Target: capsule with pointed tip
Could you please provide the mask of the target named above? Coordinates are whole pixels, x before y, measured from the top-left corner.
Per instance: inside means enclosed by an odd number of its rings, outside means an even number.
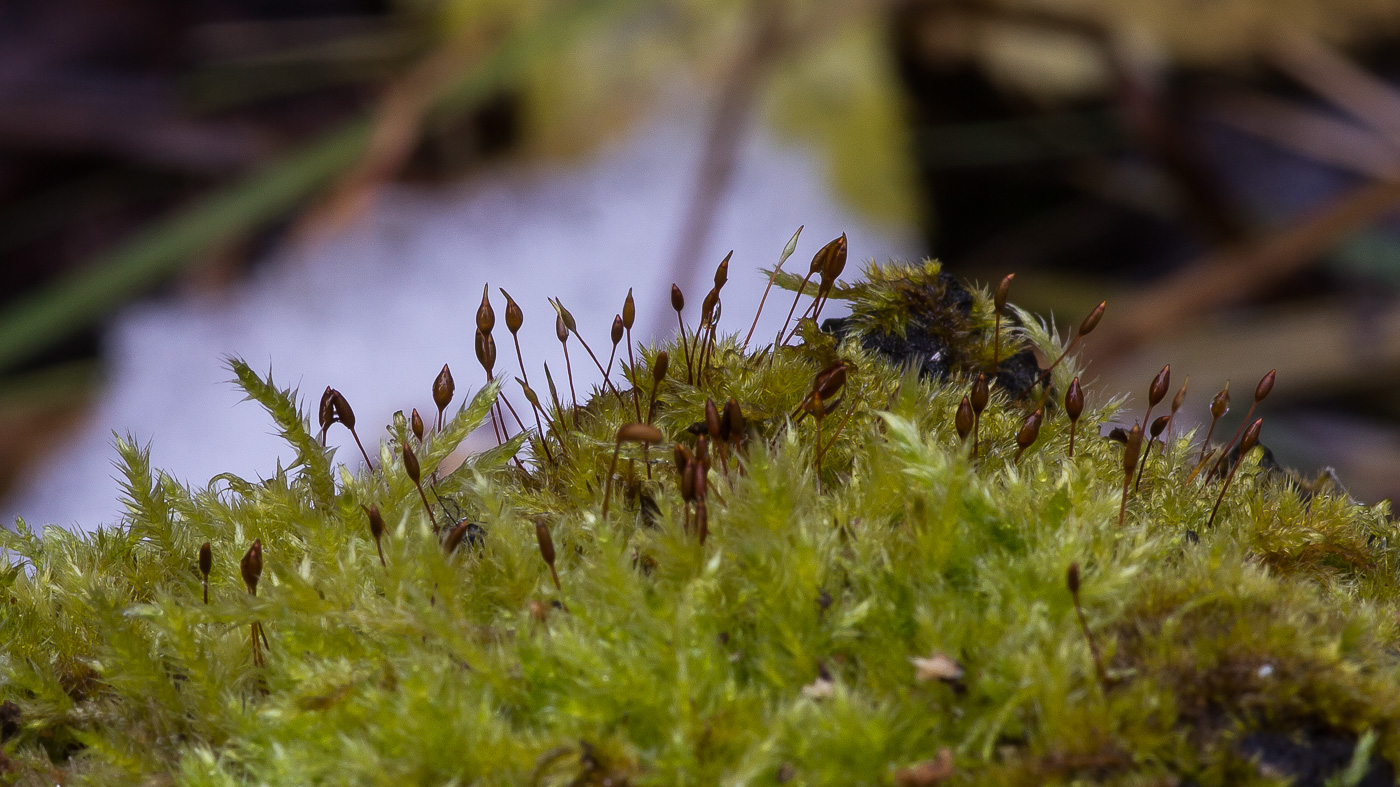
[[[652,375],[655,384],[659,384],[665,377],[667,373],[669,365],[669,357],[667,351],[659,351],[652,366]]]
[[[974,423],[974,414],[968,397],[965,395],[956,411],[955,424],[958,435],[961,441],[965,441],[972,431]]]
[[[263,568],[262,546],[259,538],[255,540],[240,562],[240,570],[249,594],[256,595],[258,585]]]
[[[721,418],[717,407],[712,399],[707,399],[705,405],[705,415],[707,428],[711,439],[717,440],[721,440]]]
[[[1071,381],[1065,396],[1065,412],[1071,423],[1069,442],[1068,455],[1073,458],[1077,423],[1082,413],[1084,405],[1084,399],[1078,376]]]
[[[375,541],[378,554],[382,566],[387,566],[383,553],[381,540],[386,528],[385,523],[379,510],[376,504],[368,507],[361,505],[367,516],[371,534]]]
[[[517,334],[523,324],[523,312],[518,305],[504,289],[499,290],[506,299],[505,317],[506,325],[508,329],[513,335]]]
[[[539,550],[544,561],[549,567],[553,581],[558,591],[562,590],[555,565],[555,549],[550,531],[543,519],[536,519],[536,533]]]
[[[848,242],[845,233],[829,242],[820,249],[814,257],[811,268],[811,275],[820,274],[822,280],[828,282],[834,282],[844,269],[847,260],[848,250]]]
[[[1166,364],[1154,379],[1149,389],[1149,406],[1154,407],[1164,399],[1168,391],[1170,380],[1170,366]]]
[[[455,382],[448,365],[444,364],[439,374],[435,379],[432,388],[433,399],[440,413],[450,405],[455,391]],[[483,334],[489,335],[489,331],[484,331]]]
[[[1171,415],[1164,415],[1154,419],[1150,427],[1149,434],[1151,439],[1156,439],[1160,437],[1171,420]]]
[[[1038,436],[1043,419],[1043,409],[1037,407],[1024,421],[1022,426],[1017,435],[1018,450],[1013,461],[1018,460],[1021,454],[1035,442]]]
[[[489,285],[484,285],[483,290],[483,295],[481,303],[476,314],[476,321],[477,327],[485,333],[490,334],[494,328],[495,322],[495,318],[494,311],[489,301]]]
[[[1065,408],[1066,414],[1072,422],[1077,421],[1080,417],[1082,413],[1084,405],[1084,399],[1082,389],[1077,375],[1071,382],[1066,393],[1065,400]]]
[[[979,416],[985,409],[989,401],[989,387],[986,373],[979,373],[972,389],[970,401],[974,414]]]
[[[621,341],[624,335],[624,324],[621,315],[615,315],[611,330],[611,339],[614,350]]]
[[[1240,454],[1241,458],[1257,445],[1259,436],[1262,426],[1262,417],[1254,421],[1245,431],[1240,443]]]
[[[1230,399],[1228,386],[1228,382],[1226,386],[1214,397],[1210,406],[1210,411],[1214,419],[1218,419],[1222,417],[1229,411]]]
[[[1082,322],[1080,326],[1078,336],[1082,337],[1091,333],[1101,320],[1106,308],[1106,301],[1101,301]]]
[[[731,249],[717,268],[713,278],[713,281],[716,291],[721,290],[727,281],[729,263],[734,252]]]
[[[556,337],[562,344],[566,344],[569,336],[569,332],[562,315],[556,315]]]
[[[1127,440],[1123,460],[1123,467],[1129,482],[1136,468],[1140,457],[1143,433],[1140,425],[1135,424],[1127,434]],[[1127,485],[1125,481],[1125,490]]]
[[[412,432],[417,440],[421,442],[424,438],[425,430],[424,423],[418,411],[414,408],[411,413],[410,423]]]
[[[625,328],[630,331],[635,322],[635,303],[632,290],[633,289],[629,288],[624,304],[621,316]]]
[[[1173,399],[1171,406],[1171,414],[1174,416],[1176,412],[1180,409],[1184,402],[1186,395],[1189,382],[1189,376],[1188,380],[1182,385]]]
[[[577,327],[576,322],[573,316],[563,304],[561,299],[557,298],[552,298],[548,300],[555,309],[558,317],[563,322],[566,331],[577,334]]]
[[[420,483],[420,466],[417,457],[407,442],[403,442],[402,445],[401,455],[405,471],[409,478],[417,484]]]
[[[1268,396],[1274,386],[1276,374],[1276,370],[1270,370],[1257,384],[1253,402],[1258,403]]]
[[[735,440],[742,440],[745,430],[745,421],[741,406],[735,398],[731,397],[726,404],[724,415],[725,424],[728,428],[728,435]]]
[[[1003,278],[996,289],[994,296],[994,308],[999,313],[1004,307],[1007,301],[1010,286],[1016,274],[1011,272]]]
[[[682,291],[674,282],[671,289],[671,302],[674,311],[678,313],[682,312],[684,307],[684,297]]]
[[[372,537],[378,542],[385,531],[386,526],[377,505],[371,505],[367,507],[362,506],[366,513]]]

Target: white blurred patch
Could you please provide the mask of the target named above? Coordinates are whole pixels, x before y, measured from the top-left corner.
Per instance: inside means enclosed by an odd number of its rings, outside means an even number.
[[[111,377],[85,427],[18,486],[19,493],[0,507],[8,522],[17,514],[36,526],[50,523],[87,529],[117,521],[120,511],[113,431],[152,445],[152,464],[196,486],[221,472],[264,478],[292,457],[259,404],[243,402],[222,359],[237,354],[263,373],[270,367],[278,386],[295,385],[312,412],[324,387],[331,384],[347,395],[371,455],[394,411],[417,407],[431,426],[435,412],[429,386],[443,363],[450,363],[457,385],[456,405],[484,382],[473,352],[474,317],[484,283],[489,282],[497,317],[498,374],[519,375],[498,286],[508,290],[525,311],[522,346],[533,384],[544,391],[541,363],[547,360],[564,397],[568,390],[548,296],[560,296],[603,363],[610,348],[609,329],[629,286],[636,289],[638,341],[674,328],[668,268],[683,208],[688,205],[703,123],[657,127],[572,168],[518,167],[440,191],[393,187],[357,225],[307,248],[286,248],[254,277],[217,302],[194,297],[143,303],[126,310],[110,332],[106,354]],[[772,266],[797,225],[807,226],[788,268],[803,274],[814,251],[844,230],[850,241],[849,279],[866,259],[907,258],[918,254],[913,231],[876,230],[837,204],[820,177],[820,165],[803,151],[778,147],[761,133],[747,144],[700,266],[682,281],[688,323],[693,325],[716,263],[733,248],[720,329],[746,334],[766,281],[757,269]],[[770,342],[792,299],[775,288],[753,342]],[[575,340],[569,342],[579,397],[601,378]],[[363,463],[347,432],[335,425],[329,439],[343,462]],[[512,382],[507,392],[525,418],[524,398]],[[494,442],[488,429],[472,438],[481,446]]]

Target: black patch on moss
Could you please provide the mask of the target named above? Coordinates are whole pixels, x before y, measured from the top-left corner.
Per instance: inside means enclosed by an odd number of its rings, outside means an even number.
[[[7,741],[19,731],[22,719],[21,712],[19,706],[10,700],[6,700],[0,706],[0,742]]]
[[[877,331],[865,332],[860,343],[868,351],[878,354],[895,366],[910,365],[925,379],[945,381],[954,373],[976,371],[965,367],[968,352],[966,347],[953,345],[965,343],[967,326],[975,301],[974,295],[949,273],[939,273],[933,287],[907,285],[900,288],[908,315],[905,335]],[[1033,351],[1026,350],[1003,359],[998,367],[994,381],[1013,398],[1030,388],[1040,371]],[[838,341],[850,338],[853,332],[850,318],[831,318],[822,322],[821,330],[836,337]]]
[[[902,337],[885,333],[870,333],[861,338],[861,344],[868,351],[879,354],[894,366],[911,365],[917,369],[922,378],[943,381],[950,376],[950,349],[947,343],[936,334],[928,330],[918,321],[911,319],[906,335]],[[823,331],[832,334],[839,340],[844,340],[849,334],[848,318],[833,318],[824,321],[821,327]]]
[[[1260,731],[1249,734],[1236,745],[1241,755],[1256,761],[1262,770],[1291,778],[1294,787],[1322,787],[1328,779],[1348,766],[1354,756],[1356,742],[1344,736],[1319,730],[1307,730],[1292,735],[1271,731]],[[1366,772],[1357,787],[1382,787],[1395,784],[1395,774],[1391,763],[1373,754]]]
[[[1025,350],[1002,360],[997,369],[996,382],[1013,399],[1020,397],[1031,388],[1040,373],[1040,369],[1033,350]]]

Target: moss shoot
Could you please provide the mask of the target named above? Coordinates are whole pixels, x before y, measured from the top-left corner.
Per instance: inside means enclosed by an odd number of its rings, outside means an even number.
[[[396,416],[359,471],[338,464],[325,439],[350,451],[351,404],[329,390],[314,425],[299,396],[231,358],[235,382],[266,410],[297,458],[264,480],[222,475],[192,489],[151,468],[144,447],[118,440],[127,512],[122,525],[85,534],[19,524],[0,536],[10,562],[0,578],[0,782],[19,784],[540,784],[544,785],[883,784],[1357,785],[1391,783],[1400,745],[1400,573],[1389,510],[1299,483],[1249,450],[1240,461],[1168,424],[1155,443],[1141,423],[1142,477],[1128,484],[1124,442],[1103,435],[1146,419],[1113,393],[1077,386],[1074,456],[1063,398],[1078,374],[1075,355],[1040,375],[1068,344],[1032,316],[1008,307],[995,348],[993,297],[943,274],[937,262],[870,265],[858,282],[843,285],[820,258],[794,310],[820,315],[812,296],[850,300],[849,318],[799,321],[792,341],[742,348],[749,315],[719,325],[721,277],[699,320],[666,344],[614,349],[622,372],[572,405],[558,368],[506,402],[500,383],[517,373],[510,348],[495,360],[494,314],[479,313],[477,351],[495,379],[447,411],[440,429]],[[497,447],[444,467],[459,442],[490,419],[506,431]],[[974,437],[962,438],[959,408],[983,374],[991,388]],[[590,362],[571,314],[557,303],[561,341],[575,340],[573,362]],[[802,278],[781,273],[777,283],[797,290]]]

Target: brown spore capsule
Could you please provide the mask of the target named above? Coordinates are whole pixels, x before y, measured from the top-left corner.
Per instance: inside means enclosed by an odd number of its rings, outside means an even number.
[[[371,534],[375,541],[378,554],[382,566],[387,566],[382,549],[382,537],[386,529],[385,523],[379,510],[376,504],[367,507],[362,505],[362,508],[365,512],[367,516]]]
[[[450,405],[455,392],[455,383],[448,364],[443,365],[432,386],[432,393],[435,404],[438,408],[440,413]]]
[[[1007,301],[1010,287],[1016,274],[1011,272],[1005,276],[997,286],[994,296],[994,308],[999,312],[1003,309]]]
[[[1213,398],[1210,407],[1210,411],[1214,419],[1218,419],[1224,416],[1229,410],[1230,400],[1228,384]]]
[[[1082,322],[1079,329],[1078,336],[1081,337],[1086,336],[1094,330],[1101,320],[1106,308],[1106,301],[1101,301]]]
[[[674,310],[679,313],[683,311],[684,305],[684,296],[677,284],[673,283],[671,289],[671,303]]]
[[[1080,571],[1077,562],[1072,562],[1067,571],[1067,586],[1071,594],[1077,597],[1080,587]]]
[[[420,466],[416,456],[406,441],[402,445],[402,458],[405,471],[409,478],[417,484],[420,480]]]
[[[835,282],[844,270],[848,257],[848,242],[847,237],[845,233],[828,244],[820,273],[822,278],[829,282]]]
[[[1155,440],[1160,437],[1171,420],[1171,415],[1164,415],[1154,419],[1151,425],[1149,432],[1150,438]]]
[[[577,327],[576,322],[573,316],[563,304],[561,300],[556,298],[552,302],[557,308],[557,314],[562,320],[567,331],[577,333]]]
[[[989,401],[989,388],[987,375],[980,373],[974,383],[971,394],[970,402],[975,415],[980,415],[985,409]]]
[[[507,328],[513,335],[518,333],[523,324],[523,312],[519,306],[513,299],[504,289],[500,289],[501,294],[506,298],[505,319]]]
[[[617,433],[617,442],[658,443],[665,440],[663,433],[657,427],[644,423],[631,423],[621,426]]]
[[[203,584],[203,600],[205,604],[209,604],[208,597],[208,584],[209,578],[212,568],[212,551],[210,542],[205,541],[201,546],[199,550],[199,568],[202,576]]]
[[[557,591],[562,591],[555,564],[555,548],[549,528],[542,519],[536,519],[536,533],[539,550],[544,561],[549,567],[553,581]]]
[[[489,285],[484,285],[483,290],[483,295],[481,303],[476,314],[476,320],[477,328],[485,333],[490,334],[494,328],[495,322],[495,318],[494,311],[489,301]]]
[[[1083,393],[1077,376],[1071,382],[1065,395],[1065,412],[1071,423],[1068,455],[1073,458],[1074,452],[1074,444],[1077,427],[1077,422],[1082,413],[1084,405]]]
[[[735,441],[742,440],[746,426],[742,409],[737,399],[731,397],[726,403],[724,416],[730,437]]]
[[[240,570],[249,594],[256,596],[258,585],[263,568],[262,546],[259,538],[255,540],[250,547],[240,562]]]
[[[1084,405],[1084,399],[1082,389],[1078,377],[1075,377],[1071,382],[1066,393],[1065,400],[1065,410],[1067,415],[1071,421],[1077,421],[1082,413]]]
[[[1154,379],[1149,389],[1149,406],[1154,407],[1164,399],[1168,391],[1170,380],[1170,365],[1165,365]]]
[[[707,399],[705,406],[706,425],[711,439],[716,440],[721,439],[721,418],[717,407],[712,399]]]
[[[718,266],[714,275],[713,281],[716,291],[721,290],[727,282],[727,277],[729,266],[733,253],[731,249]]]
[[[1262,426],[1262,418],[1255,420],[1245,431],[1240,443],[1240,454],[1241,458],[1257,445],[1259,436]]]
[[[625,329],[629,331],[635,322],[635,303],[632,290],[630,287],[623,305],[622,318]]]
[[[414,408],[411,413],[410,422],[411,430],[416,439],[421,443],[425,434],[424,423],[418,411]]]
[[[1018,450],[1013,461],[1017,461],[1023,452],[1035,442],[1038,436],[1043,419],[1043,409],[1038,408],[1025,419],[1017,437]]]
[[[956,429],[960,440],[965,442],[966,438],[970,435],[973,429],[974,421],[974,414],[968,397],[965,395],[956,411],[955,422]]]
[[[611,329],[611,341],[615,349],[622,339],[624,334],[624,325],[622,317],[619,314],[615,316]]]
[[[1260,381],[1257,385],[1254,396],[1254,400],[1256,404],[1260,402],[1268,396],[1274,386],[1276,374],[1276,370],[1270,370]]]

